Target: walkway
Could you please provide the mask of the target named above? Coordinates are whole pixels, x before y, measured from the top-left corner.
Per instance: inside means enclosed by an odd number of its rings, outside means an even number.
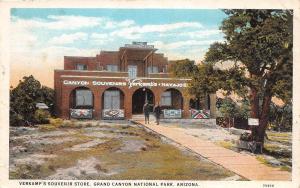
[[[286,181],[291,180],[291,172],[283,171],[278,168],[271,167],[267,166],[259,161],[253,156],[245,154],[238,153],[228,149],[224,148],[213,143],[212,142],[183,133],[182,128],[169,127],[156,125],[153,123],[147,124],[146,125],[141,117],[136,117],[133,121],[142,125],[164,136],[169,138],[182,145],[188,148],[211,161],[222,166],[227,169],[231,170],[233,172],[250,180],[284,180]]]

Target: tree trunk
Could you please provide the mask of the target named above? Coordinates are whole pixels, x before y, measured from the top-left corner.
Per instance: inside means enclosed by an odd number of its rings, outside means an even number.
[[[269,118],[270,109],[270,105],[272,97],[270,96],[268,92],[266,92],[263,101],[262,109],[261,113],[259,125],[257,129],[258,137],[258,141],[264,143],[264,138],[266,129],[268,124]]]
[[[250,90],[250,117],[253,118],[259,118],[259,98],[257,89],[253,87],[251,87]],[[257,128],[253,126],[251,126],[251,134],[254,140],[255,139],[256,141],[257,133]]]
[[[250,110],[251,108],[250,117],[253,118],[259,118],[259,99],[258,92],[256,88],[250,88]]]

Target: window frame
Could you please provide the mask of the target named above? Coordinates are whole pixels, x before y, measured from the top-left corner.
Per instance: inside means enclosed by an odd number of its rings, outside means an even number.
[[[76,70],[85,71],[83,70],[88,70],[88,68],[87,64],[79,63],[77,63],[76,66]],[[83,66],[83,69],[78,68],[81,66]]]
[[[107,64],[106,67],[107,71],[110,72],[119,72],[119,66],[114,64]],[[108,68],[110,67],[113,69]]]
[[[73,105],[77,108],[92,108],[93,106],[94,100],[92,91],[88,89],[76,89],[75,92],[75,105]],[[83,92],[81,91],[89,92],[90,96],[89,97],[91,98],[87,98],[88,99],[90,99],[90,102],[86,104],[83,102],[82,104],[78,102],[78,100],[79,92]],[[82,95],[80,96],[84,98],[84,100],[86,100],[86,98],[84,95]]]
[[[161,106],[172,106],[172,92],[170,91],[164,91],[161,95],[160,102]]]

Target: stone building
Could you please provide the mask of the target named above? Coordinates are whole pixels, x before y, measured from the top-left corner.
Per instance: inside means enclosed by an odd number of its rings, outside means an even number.
[[[186,91],[188,83],[190,79],[177,79],[173,78],[167,73],[168,65],[168,60],[162,53],[156,53],[157,49],[145,42],[134,42],[131,44],[126,44],[117,51],[102,51],[95,57],[64,56],[64,70],[55,70],[54,75],[54,82],[56,106],[56,114],[63,119],[76,118],[109,119],[127,119],[131,118],[133,114],[142,114],[143,105],[146,101],[152,106],[159,102],[164,110],[163,118],[191,118],[191,98]],[[206,109],[210,108],[209,102],[206,102]]]

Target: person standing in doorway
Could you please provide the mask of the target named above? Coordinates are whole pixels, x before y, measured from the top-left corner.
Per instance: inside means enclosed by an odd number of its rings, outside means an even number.
[[[153,112],[154,110],[154,114],[156,119],[156,124],[159,125],[161,110],[161,108],[158,102],[155,106]]]
[[[149,125],[149,119],[150,111],[150,107],[148,103],[149,102],[146,102],[143,107],[143,110],[145,118],[145,124],[147,124],[148,123]]]

